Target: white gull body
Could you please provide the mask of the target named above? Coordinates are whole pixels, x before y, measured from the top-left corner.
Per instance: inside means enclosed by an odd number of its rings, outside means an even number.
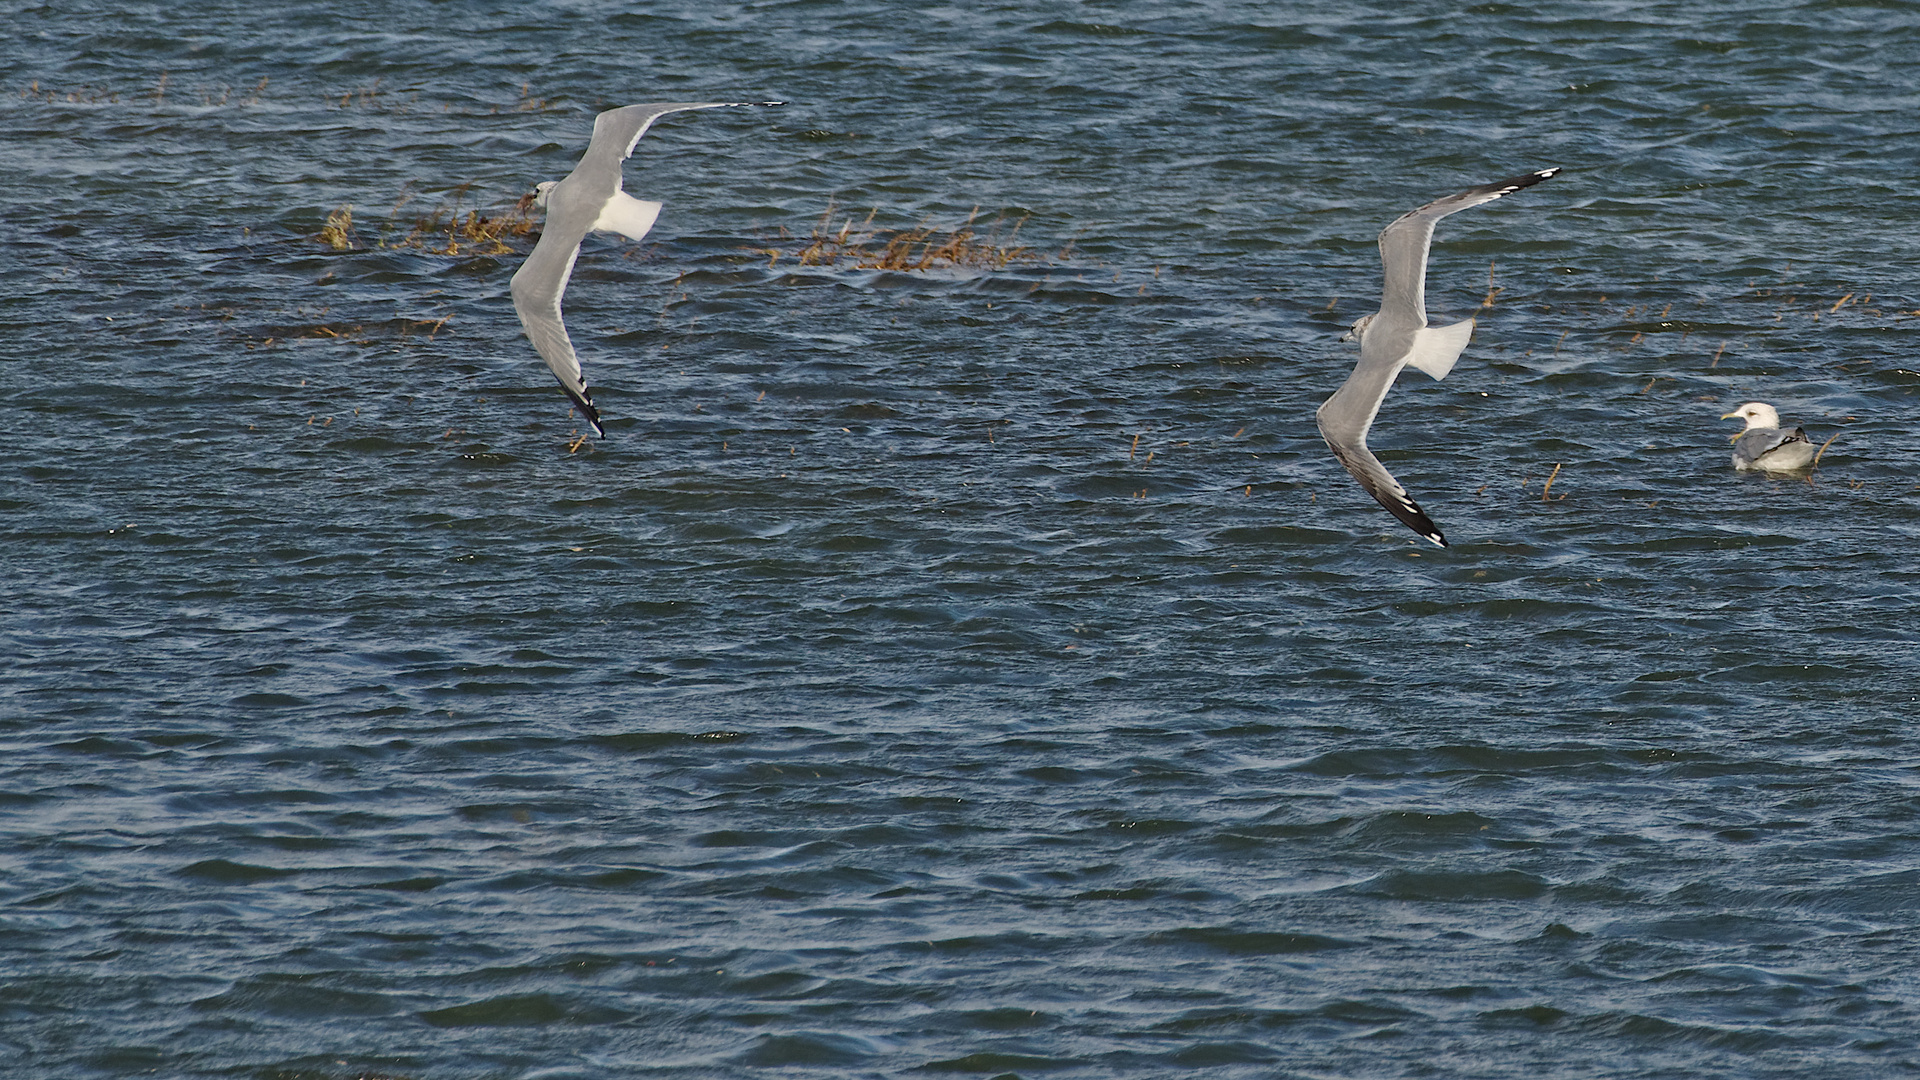
[[[537,245],[510,281],[513,303],[527,335],[570,398],[601,437],[606,435],[561,316],[561,301],[585,236],[592,231],[615,233],[638,242],[653,225],[663,204],[635,198],[622,191],[622,162],[630,156],[639,139],[657,118],[673,112],[754,105],[775,105],[779,102],[737,103],[642,103],[604,111],[597,115],[588,149],[572,172],[561,181],[537,184],[535,204],[546,209],[545,225]]]
[[[1747,402],[1720,419],[1743,419],[1746,425],[1742,432],[1731,437],[1734,444],[1732,463],[1738,470],[1793,471],[1810,467],[1816,456],[1815,448],[1802,428],[1797,427],[1789,431],[1781,430],[1781,421],[1775,408],[1765,403]]]

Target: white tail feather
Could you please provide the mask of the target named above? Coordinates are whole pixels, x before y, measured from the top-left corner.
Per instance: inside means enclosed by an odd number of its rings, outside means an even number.
[[[1474,326],[1474,319],[1470,319],[1443,327],[1425,327],[1416,332],[1412,348],[1408,356],[1407,365],[1418,369],[1436,380],[1444,380],[1469,342]]]
[[[591,227],[595,231],[618,233],[634,241],[643,240],[654,223],[662,207],[660,202],[637,199],[617,189],[612,198],[608,201]]]

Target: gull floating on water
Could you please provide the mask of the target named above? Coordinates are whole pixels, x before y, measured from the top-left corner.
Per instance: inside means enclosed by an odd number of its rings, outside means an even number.
[[[582,242],[589,231],[615,232],[637,242],[649,232],[663,204],[634,198],[622,191],[622,162],[631,155],[639,139],[657,118],[673,112],[754,105],[777,105],[781,102],[731,103],[642,103],[604,111],[597,115],[589,146],[573,171],[565,179],[536,184],[535,205],[547,210],[542,236],[511,282],[513,303],[527,335],[570,398],[601,436],[606,435],[561,316],[561,301]]]
[[[1732,462],[1738,470],[1792,471],[1809,467],[1817,456],[1813,445],[1802,428],[1796,427],[1790,431],[1782,430],[1779,415],[1773,406],[1759,402],[1747,402],[1720,419],[1744,419],[1746,426],[1742,432],[1730,437],[1734,443]]]
[[[1349,378],[1316,412],[1318,427],[1337,458],[1369,494],[1398,519],[1438,546],[1447,547],[1443,534],[1367,447],[1366,436],[1381,404],[1402,369],[1411,365],[1439,381],[1447,375],[1472,336],[1473,318],[1442,327],[1428,327],[1424,303],[1425,266],[1435,225],[1442,217],[1483,204],[1556,176],[1562,169],[1555,167],[1472,188],[1408,211],[1385,228],[1378,238],[1384,273],[1380,311],[1361,317],[1341,340],[1359,340],[1362,356]]]

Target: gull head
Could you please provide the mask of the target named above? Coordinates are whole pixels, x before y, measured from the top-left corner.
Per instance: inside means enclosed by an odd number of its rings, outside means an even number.
[[[1354,323],[1349,331],[1340,338],[1341,341],[1363,341],[1366,331],[1378,313],[1364,315]]]
[[[1733,411],[1723,415],[1721,419],[1743,419],[1746,423],[1741,433],[1730,437],[1730,441],[1736,441],[1747,431],[1757,429],[1779,429],[1780,419],[1776,410],[1768,404],[1757,402],[1747,402]]]
[[[534,206],[543,209],[547,207],[549,197],[554,188],[558,185],[558,181],[547,181],[536,184],[534,189],[533,198]]]

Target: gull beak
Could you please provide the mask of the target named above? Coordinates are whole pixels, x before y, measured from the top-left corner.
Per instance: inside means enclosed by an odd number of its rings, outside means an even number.
[[[1356,335],[1354,330],[1350,328],[1337,339],[1342,342],[1351,341],[1356,339]]]
[[[1741,418],[1741,413],[1737,412],[1731,412],[1720,417],[1721,420]]]
[[[1729,443],[1737,442],[1745,433],[1745,431],[1729,436]]]

